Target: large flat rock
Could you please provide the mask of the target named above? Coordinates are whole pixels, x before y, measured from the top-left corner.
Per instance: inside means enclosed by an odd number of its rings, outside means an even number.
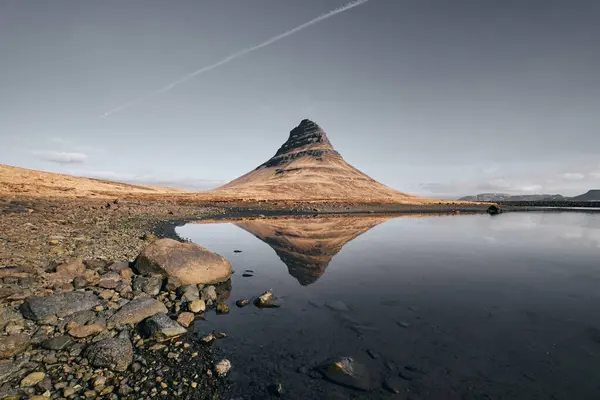
[[[154,275],[159,274],[165,277],[169,276],[178,278],[182,284],[209,284],[227,281],[231,275],[231,265],[227,259],[193,243],[183,243],[170,239],[160,239],[147,246],[139,255],[135,263],[135,267],[142,275]]]
[[[27,318],[38,321],[55,315],[60,316],[67,316],[75,313],[81,311],[89,310],[100,304],[100,300],[95,294],[88,292],[67,292],[65,293],[59,293],[44,297],[33,297],[28,299],[21,307],[21,313]]]
[[[128,324],[136,324],[158,313],[167,313],[168,311],[165,305],[160,301],[150,298],[139,298],[133,300],[126,304],[109,319],[108,324],[109,328],[114,327],[121,327]]]

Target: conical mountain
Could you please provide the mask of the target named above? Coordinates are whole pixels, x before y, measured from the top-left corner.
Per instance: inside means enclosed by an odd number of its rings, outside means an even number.
[[[331,260],[347,243],[376,226],[390,219],[392,217],[321,217],[319,218],[283,218],[250,220],[239,222],[234,222],[235,225],[247,231],[273,248],[278,256],[288,268],[289,274],[298,280],[301,285],[305,286],[316,282],[324,273]]]
[[[291,131],[289,137],[273,157],[250,172],[213,191],[216,196],[255,199],[328,200],[387,201],[413,203],[419,202],[419,198],[398,191],[382,184],[347,163],[335,149],[322,128],[313,121],[306,119]]]

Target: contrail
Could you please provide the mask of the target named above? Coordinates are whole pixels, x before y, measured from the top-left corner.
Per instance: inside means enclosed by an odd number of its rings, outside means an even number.
[[[154,91],[143,97],[128,102],[106,112],[99,117],[103,118],[124,110],[133,106],[139,102],[162,93],[168,92],[177,86],[201,74],[219,67],[245,55],[274,43],[302,30],[308,27],[345,11],[363,4],[371,0],[356,0],[322,15],[299,26],[269,39],[259,44],[242,50],[230,55],[223,59],[215,63],[199,69],[187,74],[163,87]]]

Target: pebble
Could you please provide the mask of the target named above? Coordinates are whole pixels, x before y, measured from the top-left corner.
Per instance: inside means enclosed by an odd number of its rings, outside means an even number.
[[[39,383],[45,378],[46,374],[43,372],[34,372],[32,373],[31,373],[21,380],[20,386],[23,388],[30,387],[37,385]]]
[[[231,364],[229,360],[225,359],[224,359],[220,361],[215,365],[215,371],[219,377],[223,377],[227,375],[229,372],[231,368]]]

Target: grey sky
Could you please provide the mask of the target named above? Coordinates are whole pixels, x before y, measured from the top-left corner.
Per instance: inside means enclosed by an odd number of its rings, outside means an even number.
[[[303,117],[319,122],[344,159],[375,178],[398,189],[424,195],[456,196],[488,191],[581,193],[600,184],[600,1],[372,0],[201,75],[173,89],[104,118],[97,118],[109,110],[146,95],[191,72],[282,33],[347,3],[343,0],[236,0],[206,1],[104,0],[100,2],[4,0],[0,1],[0,163],[113,179],[204,188],[239,176],[271,157]]]

